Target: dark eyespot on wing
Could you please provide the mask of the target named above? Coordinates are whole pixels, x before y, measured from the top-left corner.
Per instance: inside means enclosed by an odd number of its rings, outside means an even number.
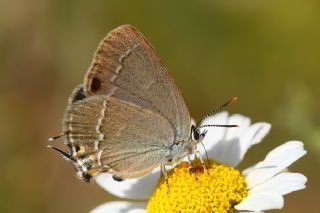
[[[84,90],[82,86],[76,93],[73,98],[73,103],[77,101],[82,100],[86,98],[86,95],[84,94]]]
[[[88,97],[87,96],[85,93],[84,89],[82,85],[80,85],[76,87],[73,91],[70,97],[69,98],[69,104],[71,104],[84,99]]]
[[[99,80],[97,76],[95,76],[92,81],[91,87],[91,91],[94,92],[98,91],[98,89],[99,91],[101,87],[101,83],[100,78]]]

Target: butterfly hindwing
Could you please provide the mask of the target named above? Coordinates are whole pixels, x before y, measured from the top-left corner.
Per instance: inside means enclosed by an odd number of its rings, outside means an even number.
[[[174,133],[168,120],[148,109],[145,109],[138,105],[120,100],[113,97],[100,95],[86,98],[73,103],[69,106],[65,114],[64,123],[64,131],[66,134],[67,144],[70,148],[71,154],[76,161],[76,168],[83,164],[82,159],[91,162],[80,169],[93,173],[91,171],[107,171],[120,177],[125,178],[131,178],[143,175],[157,167],[164,161],[167,149],[174,141]],[[168,131],[162,132],[158,129],[165,129]]]

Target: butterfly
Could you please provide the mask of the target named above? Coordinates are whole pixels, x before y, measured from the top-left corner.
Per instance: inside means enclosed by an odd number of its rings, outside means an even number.
[[[197,125],[192,125],[191,118],[185,101],[175,83],[151,45],[138,30],[129,25],[123,25],[110,32],[100,43],[94,55],[92,64],[85,75],[83,84],[75,87],[68,101],[68,105],[63,118],[63,134],[50,140],[63,136],[68,152],[49,146],[58,151],[69,161],[74,165],[77,175],[82,181],[89,182],[96,175],[103,172],[111,173],[116,181],[144,176],[159,166],[165,171],[165,165],[173,165],[179,162],[185,157],[195,152],[196,145],[202,141],[206,132],[200,132],[201,122]],[[209,113],[206,117],[235,100],[233,99],[211,113]],[[226,126],[231,127],[236,125],[205,125],[209,126]]]

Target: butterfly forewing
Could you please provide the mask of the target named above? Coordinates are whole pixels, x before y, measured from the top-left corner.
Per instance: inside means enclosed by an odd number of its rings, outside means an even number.
[[[110,32],[100,44],[95,54],[93,62],[88,71],[85,77],[85,88],[88,95],[105,95],[115,97],[126,102],[134,104],[150,110],[160,115],[168,120],[175,132],[176,139],[188,139],[190,132],[190,118],[188,110],[184,100],[171,77],[156,54],[151,46],[142,35],[134,28],[128,25],[124,25]]]

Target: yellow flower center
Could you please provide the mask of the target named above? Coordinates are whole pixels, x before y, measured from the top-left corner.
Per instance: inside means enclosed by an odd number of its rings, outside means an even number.
[[[199,160],[197,159],[192,161],[192,165],[193,171],[189,171],[189,165],[187,162],[183,162],[167,173],[169,191],[167,191],[167,184],[162,176],[159,181],[148,202],[147,207],[147,213],[167,212],[193,212],[233,212],[234,210],[233,206],[239,203],[243,198],[247,196],[247,188],[243,177],[239,171],[231,167],[217,163],[212,160],[206,161],[205,164],[207,169],[204,170]]]

